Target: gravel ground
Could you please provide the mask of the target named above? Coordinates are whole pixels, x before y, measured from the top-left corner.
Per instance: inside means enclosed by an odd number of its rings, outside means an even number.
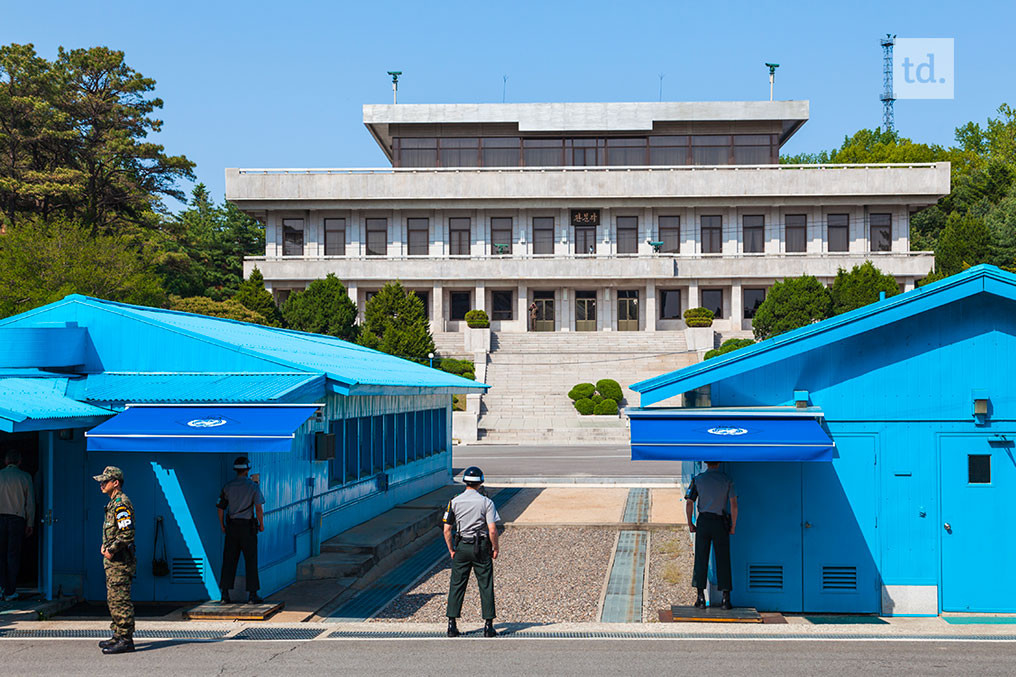
[[[673,605],[692,605],[695,601],[695,592],[691,585],[691,579],[693,564],[693,548],[687,529],[656,529],[651,532],[650,554],[648,563],[649,571],[649,582],[647,596],[644,600],[644,620],[648,622],[659,622],[658,611],[662,609],[669,609]]]
[[[596,612],[616,533],[615,529],[568,527],[522,527],[507,529],[501,537],[499,558],[494,563],[494,589],[499,622],[597,622]],[[450,557],[433,569],[415,586],[388,605],[374,620],[380,621],[440,622],[445,620],[447,596],[450,578]],[[471,574],[462,611],[463,621],[479,620],[481,616],[479,596],[475,578]]]

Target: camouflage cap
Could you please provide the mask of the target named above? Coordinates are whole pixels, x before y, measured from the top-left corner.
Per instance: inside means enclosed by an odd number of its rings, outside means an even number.
[[[124,480],[124,474],[120,468],[113,466],[107,466],[100,475],[93,476],[93,479],[99,482],[102,482],[110,480],[118,480],[122,483]]]

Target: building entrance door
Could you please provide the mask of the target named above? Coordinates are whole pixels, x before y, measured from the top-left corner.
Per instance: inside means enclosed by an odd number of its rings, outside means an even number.
[[[19,452],[21,456],[20,469],[32,476],[35,495],[35,509],[36,519],[34,524],[28,525],[33,527],[33,533],[22,541],[20,568],[16,583],[17,588],[21,590],[36,590],[39,586],[40,541],[39,534],[39,521],[43,514],[39,498],[42,494],[39,485],[41,478],[39,471],[39,432],[0,434],[0,467],[5,465],[3,456],[7,449]]]
[[[536,305],[536,312],[533,329],[535,331],[551,332],[555,331],[555,319],[554,292],[550,291],[534,291],[534,302]]]
[[[576,331],[596,331],[597,327],[596,306],[596,291],[576,291],[575,326]]]
[[[1006,612],[1016,607],[1016,587],[1011,576],[1011,567],[1016,555],[1016,526],[1012,519],[1012,493],[1016,484],[1016,454],[1012,441],[1016,435],[993,430],[992,435],[949,436],[940,438],[941,490],[941,611]]]
[[[618,331],[639,331],[638,297],[638,290],[619,290],[617,298],[618,311],[617,328]]]

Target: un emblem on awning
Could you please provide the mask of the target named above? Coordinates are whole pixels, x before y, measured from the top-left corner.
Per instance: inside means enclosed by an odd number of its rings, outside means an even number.
[[[207,419],[198,419],[192,420],[187,423],[188,426],[194,428],[212,428],[221,426],[227,423],[226,419],[216,418],[209,418]]]
[[[721,436],[736,436],[748,433],[747,429],[736,427],[715,427],[707,430],[708,433]]]

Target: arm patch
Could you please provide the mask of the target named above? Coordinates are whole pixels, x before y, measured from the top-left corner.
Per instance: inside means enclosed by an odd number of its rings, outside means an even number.
[[[133,517],[132,510],[126,506],[122,506],[115,509],[115,518],[118,529],[122,531],[133,527]]]
[[[455,523],[455,516],[453,511],[451,502],[450,501],[443,515],[442,520],[443,524],[450,524],[450,525]]]

